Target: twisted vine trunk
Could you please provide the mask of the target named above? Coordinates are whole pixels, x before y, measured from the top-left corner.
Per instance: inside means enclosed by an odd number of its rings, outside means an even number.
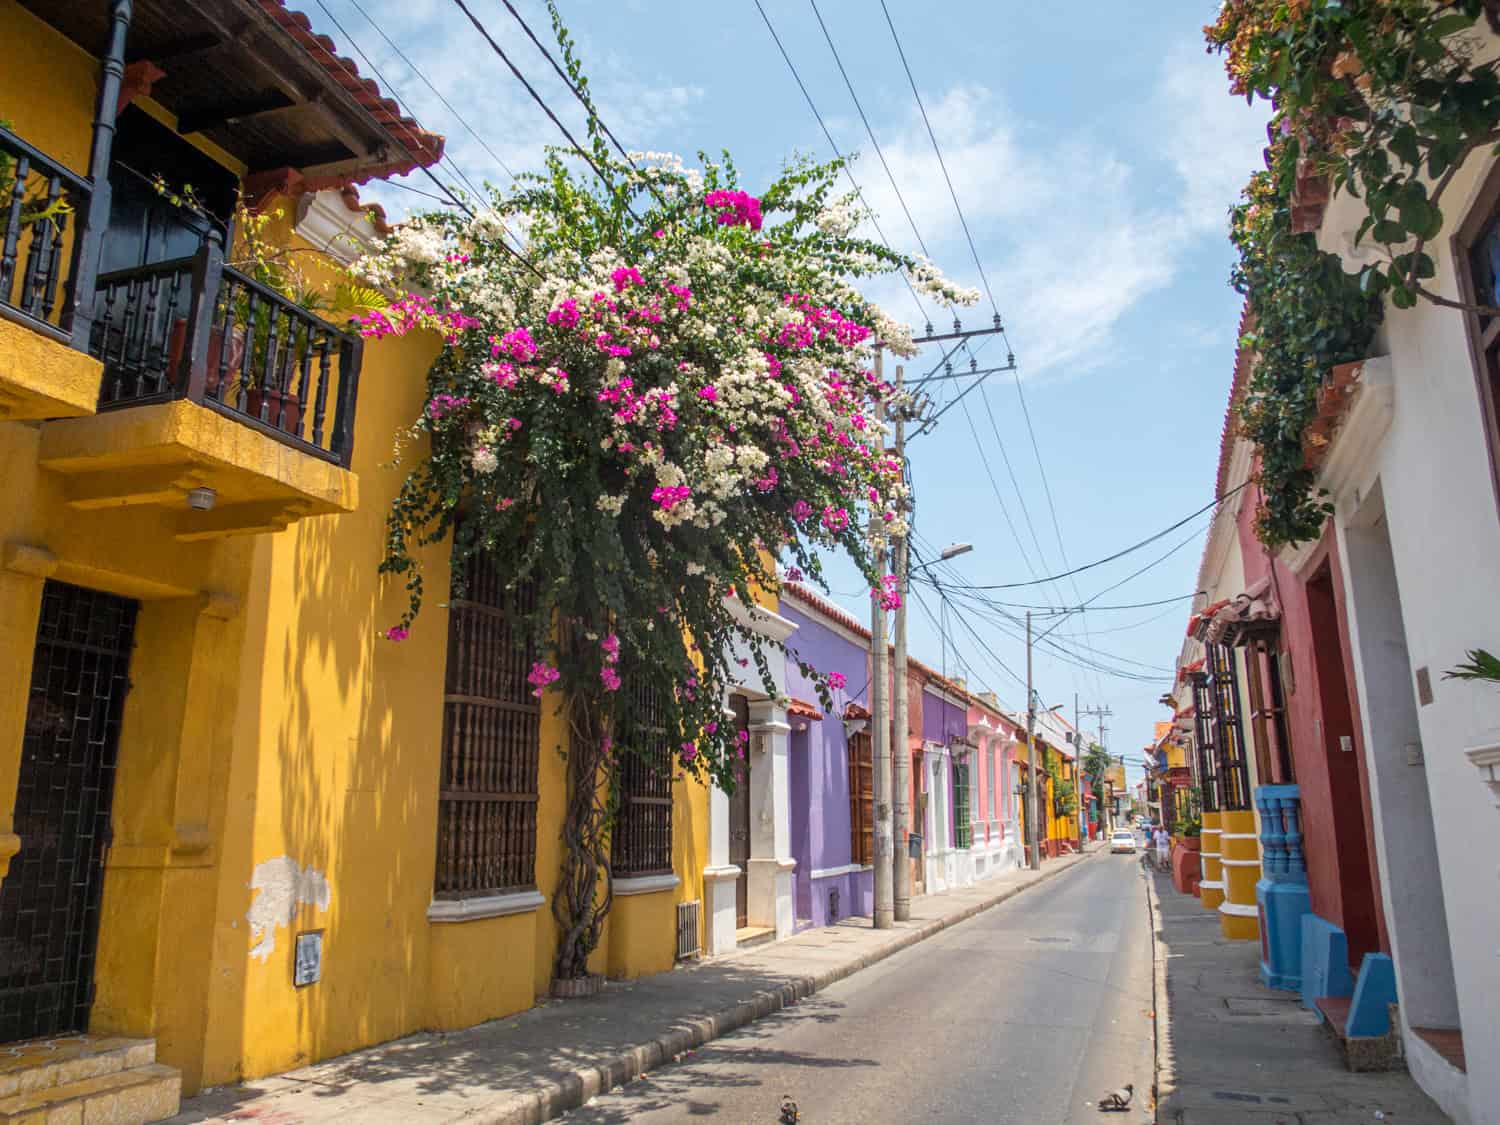
[[[560,870],[552,907],[560,933],[554,961],[554,977],[560,981],[587,977],[588,959],[599,943],[602,929],[612,904],[612,883],[609,866],[609,827],[608,786],[603,784],[608,761],[602,745],[604,732],[598,710],[586,696],[576,692],[569,695],[566,706],[570,737],[567,753],[566,802],[562,824]]]

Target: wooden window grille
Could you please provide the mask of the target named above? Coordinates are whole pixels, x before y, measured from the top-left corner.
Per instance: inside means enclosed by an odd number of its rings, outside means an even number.
[[[1215,745],[1218,755],[1219,804],[1222,811],[1244,811],[1252,807],[1245,750],[1239,712],[1238,680],[1236,666],[1236,649],[1216,644],[1208,646],[1211,683],[1214,709]]]
[[[1213,715],[1212,694],[1206,673],[1198,672],[1191,675],[1194,704],[1194,738],[1198,780],[1202,807],[1205,812],[1219,812],[1219,803],[1217,768],[1217,753],[1213,739]]]
[[[866,730],[851,736],[848,743],[851,841],[851,862],[866,866],[873,865],[874,857],[873,751],[870,733]]]
[[[968,757],[960,759],[955,758],[952,767],[954,803],[955,845],[960,848],[968,848],[972,846],[972,827],[970,821],[970,771],[971,767]]]
[[[1281,783],[1291,783],[1295,780],[1289,741],[1280,669],[1280,656],[1276,640],[1262,639],[1249,644],[1245,653],[1247,684],[1251,705],[1251,727],[1258,769],[1262,778]]]
[[[615,877],[634,877],[672,873],[672,758],[666,723],[658,694],[649,684],[634,687],[635,713],[629,728],[616,740],[621,752],[619,787],[620,802],[612,842],[612,872]]]
[[[535,885],[536,815],[540,742],[540,706],[525,678],[535,657],[535,643],[515,636],[513,621],[535,609],[535,589],[528,587],[507,591],[503,575],[490,556],[480,552],[471,556],[450,608],[434,897],[459,899],[532,889]]]

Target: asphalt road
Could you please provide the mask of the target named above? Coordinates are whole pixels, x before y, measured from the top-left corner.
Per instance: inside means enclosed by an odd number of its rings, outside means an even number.
[[[574,1125],[622,1122],[681,1122],[702,1119],[726,1125],[775,1125],[784,1095],[798,1103],[801,1125],[915,1122],[1047,1125],[1068,1122],[1139,1122],[1151,1120],[1149,1096],[1154,1066],[1151,938],[1143,879],[1136,856],[1094,856],[1050,881],[830,987],[793,1008],[760,1020],[565,1116]],[[1100,1116],[1097,1100],[1129,1081],[1137,1091],[1130,1112]]]

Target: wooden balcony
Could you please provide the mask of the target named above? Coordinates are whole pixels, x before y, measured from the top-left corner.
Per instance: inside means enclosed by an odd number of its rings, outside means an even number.
[[[97,417],[49,424],[42,437],[40,463],[68,477],[68,504],[80,509],[149,504],[181,509],[175,536],[187,540],[278,530],[305,516],[354,510],[358,484],[349,467],[362,342],[223,263],[221,239],[215,231],[195,256],[99,275],[89,351],[104,368]]]
[[[92,196],[91,185],[11,132],[0,127],[0,225],[4,227],[0,249],[0,421],[79,416],[95,412],[103,371],[101,363],[74,345],[74,285],[86,240],[78,236]]]

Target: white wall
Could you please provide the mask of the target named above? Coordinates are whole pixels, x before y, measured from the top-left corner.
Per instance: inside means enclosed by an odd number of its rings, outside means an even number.
[[[1356,566],[1346,582],[1356,614],[1355,629],[1390,636],[1380,605],[1366,596],[1382,582],[1358,533],[1360,507],[1378,485],[1383,497],[1407,651],[1403,682],[1411,692],[1416,669],[1428,669],[1433,702],[1414,707],[1432,816],[1460,1018],[1470,1070],[1465,1080],[1426,1051],[1408,1049],[1413,1075],[1459,1121],[1500,1122],[1500,914],[1500,813],[1464,749],[1500,742],[1500,688],[1442,678],[1475,646],[1500,652],[1500,519],[1482,425],[1474,370],[1461,313],[1422,302],[1410,310],[1388,309],[1380,347],[1391,355],[1391,412],[1384,438],[1354,466],[1341,466],[1336,499],[1341,534],[1354,550]],[[1426,919],[1402,881],[1414,877],[1401,850],[1419,827],[1420,803],[1390,761],[1390,740],[1368,724],[1389,724],[1394,735],[1405,719],[1383,699],[1398,652],[1371,653],[1361,644],[1360,688],[1376,807],[1377,837],[1388,921],[1405,949],[1442,940],[1439,918]],[[1427,247],[1438,260],[1437,286],[1449,297],[1459,296],[1449,240],[1468,210],[1492,159],[1473,158],[1444,196],[1449,228]],[[1319,243],[1339,251],[1359,209],[1337,199],[1326,215]],[[1418,1006],[1432,1019],[1441,1015],[1442,1000],[1432,989]]]

